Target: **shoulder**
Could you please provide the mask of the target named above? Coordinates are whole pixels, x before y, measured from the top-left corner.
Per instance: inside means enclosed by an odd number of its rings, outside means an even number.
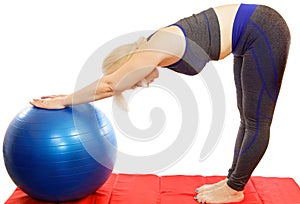
[[[183,55],[185,50],[186,44],[185,36],[183,31],[177,26],[176,25],[172,25],[170,26],[164,27],[157,30],[145,44],[141,49],[150,50],[158,55],[161,55],[165,61],[173,63],[179,60]],[[161,66],[166,66],[163,62]]]
[[[184,31],[179,25],[173,24],[175,25],[172,25],[158,29],[153,35],[150,39],[149,41],[153,40],[151,39],[160,40],[168,40],[168,41],[176,39],[177,40],[184,39],[185,37]]]

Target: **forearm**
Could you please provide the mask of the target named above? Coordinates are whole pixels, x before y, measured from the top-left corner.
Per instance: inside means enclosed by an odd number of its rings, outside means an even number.
[[[114,92],[109,82],[106,82],[103,78],[99,80],[98,80],[83,88],[71,94],[67,95],[63,98],[62,99],[62,103],[66,106],[81,104],[95,101],[109,97],[113,96]]]

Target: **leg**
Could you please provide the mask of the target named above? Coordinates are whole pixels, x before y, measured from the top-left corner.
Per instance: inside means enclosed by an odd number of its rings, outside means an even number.
[[[234,156],[233,160],[232,167],[229,169],[227,178],[219,182],[212,184],[206,184],[196,189],[197,194],[198,193],[206,191],[211,191],[223,185],[227,181],[231,174],[234,170],[236,165],[238,156],[244,136],[245,128],[243,116],[242,99],[242,89],[241,74],[243,59],[241,56],[234,56],[234,76],[236,88],[237,102],[238,109],[240,113],[240,118],[241,120],[239,129],[235,145]]]
[[[275,100],[268,96],[266,88],[260,75],[260,70],[261,64],[257,64],[257,56],[253,50],[250,50],[245,53],[241,74],[242,82],[242,124],[241,125],[243,129],[244,135],[241,142],[237,137],[237,143],[240,149],[236,149],[234,158],[233,167],[227,183],[230,187],[241,192],[243,190],[253,171],[262,157],[268,145],[270,128],[273,113],[275,106]],[[276,81],[269,77],[268,81]],[[272,92],[274,93],[274,88]]]
[[[242,81],[241,76],[243,60],[243,57],[239,56],[234,56],[234,76],[236,88],[237,104],[238,109],[240,114],[240,125],[237,136],[234,151],[234,155],[232,165],[228,172],[227,178],[229,178],[236,166],[238,157],[241,147],[244,137],[245,129],[245,125],[243,109],[242,102],[243,104],[242,95],[243,95],[242,88]]]
[[[273,32],[272,35],[269,39],[267,38],[268,34],[263,32],[261,28],[255,23],[251,21],[251,24],[257,33],[256,35],[260,36],[245,53],[243,62],[241,75],[242,87],[242,110],[245,129],[244,135],[239,152],[235,153],[234,167],[231,170],[227,184],[232,188],[238,191],[242,191],[249,179],[252,173],[263,156],[267,148],[270,134],[270,128],[276,104],[287,59],[290,39],[288,30],[284,29],[275,37]]]
[[[240,151],[244,136],[245,130],[244,120],[243,116],[242,95],[242,88],[241,73],[243,61],[243,58],[240,56],[234,56],[234,78],[236,87],[237,103],[238,108],[240,113],[240,118],[241,120],[239,129],[235,145],[233,162],[232,163],[232,167],[229,169],[227,178],[217,183],[204,185],[196,189],[196,192],[201,194],[200,195],[212,193],[218,189],[224,186],[228,180],[228,179],[235,168],[237,163],[238,155]],[[241,193],[237,194],[238,200],[242,200],[243,198],[243,194]],[[225,196],[228,198],[228,195]]]
[[[240,41],[248,44],[241,44],[241,55],[243,58],[240,74],[235,72],[237,91],[241,98],[238,97],[238,104],[241,115],[241,124],[236,142],[234,160],[228,175],[228,181],[213,190],[201,192],[195,197],[199,202],[214,203],[223,203],[238,202],[243,199],[243,190],[253,171],[263,156],[267,148],[269,140],[271,123],[287,59],[290,39],[289,32],[284,21],[273,11],[274,18],[276,22],[269,25],[264,22],[258,25],[256,22],[261,22],[260,12],[255,16],[254,21],[250,21],[247,28],[252,31]],[[250,40],[251,34],[255,37]],[[239,84],[239,77],[236,76],[240,76],[240,87]]]
[[[273,78],[272,67],[266,57],[261,60],[257,57],[259,50],[256,51],[251,49],[244,54],[241,70],[241,89],[237,87],[237,91],[241,93],[241,98],[238,98],[241,102],[239,106],[241,115],[241,123],[235,149],[235,154],[233,164],[229,173],[228,181],[209,191],[200,192],[196,198],[202,202],[215,203],[219,203],[240,202],[244,197],[243,190],[251,175],[264,154],[268,146],[270,129],[271,123],[276,101],[278,91],[278,80]],[[267,71],[268,75],[262,75],[261,73]]]

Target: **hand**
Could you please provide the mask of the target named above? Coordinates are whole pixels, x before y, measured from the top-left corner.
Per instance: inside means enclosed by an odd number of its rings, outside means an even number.
[[[142,87],[144,88],[149,87],[149,84],[153,82],[155,79],[159,77],[159,73],[157,68],[155,68],[152,72],[143,79],[137,83],[133,86],[132,85],[131,89],[134,89],[138,87]]]
[[[43,96],[39,99],[32,99],[34,100],[29,102],[29,103],[34,106],[39,108],[50,109],[62,109],[66,107],[66,105],[64,105],[64,100],[66,99],[67,95],[49,95],[47,96]]]

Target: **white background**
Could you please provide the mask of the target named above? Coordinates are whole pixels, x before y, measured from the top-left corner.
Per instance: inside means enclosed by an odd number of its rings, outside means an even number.
[[[182,18],[214,6],[230,3],[241,3],[241,1],[217,0],[210,1],[198,0],[157,0],[147,1],[143,0],[135,1],[131,0],[121,1],[112,0],[102,1],[54,0],[50,1],[30,0],[24,1],[18,0],[0,1],[0,91],[1,95],[0,114],[0,142],[2,143],[6,129],[13,117],[23,108],[28,105],[28,101],[32,98],[48,94],[71,93],[74,89],[76,80],[83,65],[91,54],[102,45],[116,37],[130,32],[144,30],[152,30],[171,24]],[[300,32],[299,22],[300,16],[298,8],[292,1],[265,1],[261,0],[256,2],[252,1],[244,1],[244,3],[259,3],[269,5],[281,13],[289,25],[292,37],[291,49],[286,71],[271,130],[271,138],[268,150],[253,174],[262,176],[292,177],[300,184],[300,173],[299,160],[300,150],[299,117],[300,113],[299,104],[299,40]],[[226,122],[221,139],[212,154],[205,161],[199,161],[200,151],[205,140],[205,134],[212,114],[207,92],[203,84],[199,84],[199,90],[196,97],[209,107],[201,106],[199,111],[200,116],[199,135],[186,155],[174,165],[158,173],[159,175],[176,174],[226,175],[231,162],[234,143],[239,121],[236,105],[232,66],[232,55],[224,60],[217,62],[213,62],[221,78],[225,90],[226,102]],[[169,125],[175,127],[178,122],[176,112],[167,108],[176,108],[176,102],[172,98],[160,100],[155,97],[151,97],[153,93],[151,89],[139,92],[133,101],[136,105],[131,108],[130,116],[135,124],[140,127],[147,127],[151,103],[165,108]],[[162,150],[171,143],[174,138],[158,138],[156,142],[140,145],[133,141],[128,142],[116,128],[120,150],[135,155],[153,154]],[[1,155],[0,168],[0,203],[4,203],[16,188],[7,173]],[[111,99],[96,103],[111,118]],[[162,135],[172,135],[172,133],[166,133]]]

